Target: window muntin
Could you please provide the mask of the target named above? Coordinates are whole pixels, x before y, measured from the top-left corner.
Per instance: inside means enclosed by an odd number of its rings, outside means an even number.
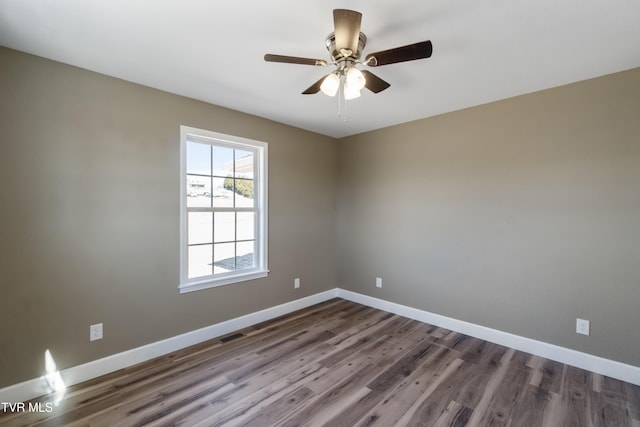
[[[267,235],[266,222],[267,218],[266,179],[267,144],[262,142],[181,126],[181,177],[182,181],[181,202],[181,276],[180,291],[185,292],[267,276]]]

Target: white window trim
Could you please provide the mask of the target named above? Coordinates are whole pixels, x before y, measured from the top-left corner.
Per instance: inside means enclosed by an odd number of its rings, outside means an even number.
[[[268,266],[268,196],[268,143],[186,126],[180,126],[180,275],[179,292],[184,293],[266,277],[269,273]],[[240,145],[259,152],[259,159],[257,163],[257,185],[254,189],[254,200],[259,208],[256,217],[257,227],[256,268],[254,269],[221,274],[216,277],[209,276],[204,278],[188,279],[187,264],[187,209],[186,202],[187,198],[186,153],[187,141],[191,136],[195,139],[214,141],[223,144],[229,144],[236,147]]]

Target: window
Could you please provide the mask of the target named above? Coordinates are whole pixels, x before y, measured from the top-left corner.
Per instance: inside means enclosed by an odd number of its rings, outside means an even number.
[[[267,260],[267,143],[181,126],[181,276],[179,288],[182,293],[264,277],[268,275]]]

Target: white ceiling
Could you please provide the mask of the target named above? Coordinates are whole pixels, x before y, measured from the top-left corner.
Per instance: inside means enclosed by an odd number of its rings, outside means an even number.
[[[0,45],[306,129],[334,137],[350,135],[640,66],[640,0],[324,0],[238,0],[232,1],[198,0],[0,0]],[[338,118],[338,101],[323,94],[303,95],[299,94],[331,69],[327,68],[263,62],[265,52],[329,60],[324,40],[333,29],[333,8],[353,9],[363,13],[361,30],[369,38],[364,54],[430,39],[434,47],[432,58],[368,69],[391,84],[390,88],[376,95],[365,90],[360,98],[347,103],[347,121]]]

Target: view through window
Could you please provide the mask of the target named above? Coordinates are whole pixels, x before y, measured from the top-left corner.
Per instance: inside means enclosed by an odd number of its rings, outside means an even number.
[[[193,290],[266,276],[266,143],[190,128],[182,127],[183,171],[183,248],[182,252],[183,268],[181,290]]]

